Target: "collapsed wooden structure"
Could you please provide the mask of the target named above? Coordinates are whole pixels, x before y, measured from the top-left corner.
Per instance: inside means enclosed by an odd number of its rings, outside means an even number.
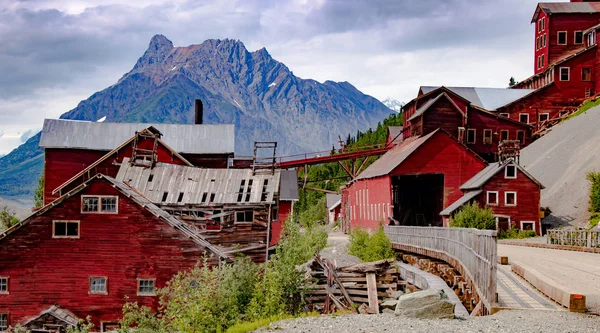
[[[358,264],[336,268],[331,262],[324,258],[317,256],[306,264],[307,269],[306,276],[312,282],[311,286],[306,292],[305,297],[310,309],[326,314],[341,310],[347,310],[362,307],[369,313],[379,313],[382,301],[387,298],[394,298],[395,292],[405,290],[406,283],[400,280],[398,269],[394,264],[394,260],[383,260],[375,262]]]

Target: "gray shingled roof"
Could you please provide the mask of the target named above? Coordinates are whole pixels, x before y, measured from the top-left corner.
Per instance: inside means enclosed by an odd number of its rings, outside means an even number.
[[[476,106],[489,111],[493,111],[501,107],[511,103],[535,91],[535,89],[518,89],[496,88],[461,87],[446,87],[446,88],[467,100]],[[439,86],[422,86],[421,91],[426,94],[440,88]]]
[[[75,326],[79,323],[79,318],[70,311],[65,309],[63,309],[56,305],[52,305],[47,309],[43,311],[38,315],[26,321],[23,326],[27,327],[31,323],[35,321],[44,316],[49,315],[61,321],[70,326]]]
[[[479,189],[493,177],[498,173],[504,170],[507,165],[514,165],[526,176],[541,187],[539,188],[544,188],[542,184],[530,174],[522,167],[518,164],[512,161],[501,164],[498,162],[489,164],[486,168],[481,171],[472,178],[465,183],[459,188],[462,190],[468,190]]]
[[[482,192],[482,190],[477,190],[473,191],[470,191],[464,194],[465,195],[458,200],[453,203],[441,212],[440,213],[441,216],[446,216],[450,215],[456,210],[461,207],[465,204],[469,202]]]
[[[297,175],[297,170],[281,170],[281,174],[280,189],[279,193],[281,201],[295,201],[299,200],[298,180]]]
[[[341,199],[341,195],[337,194],[326,193],[326,204],[328,209],[332,209],[334,205],[336,205]]]
[[[162,133],[162,140],[176,152],[194,154],[232,154],[235,148],[234,137],[234,125],[206,125],[172,124],[128,123],[115,123],[78,121],[54,119],[45,119],[40,142],[40,147],[47,148],[74,148],[96,150],[112,150],[135,135],[135,132],[153,126]]]
[[[252,169],[216,169],[200,168],[169,164],[159,163],[153,168],[130,165],[129,158],[125,158],[118,172],[116,179],[127,183],[136,189],[155,204],[181,206],[189,204],[201,206],[208,206],[231,204],[237,205],[270,204],[275,203],[274,197],[279,193],[280,179],[280,170],[275,170],[274,174],[259,174],[253,175]],[[244,183],[242,200],[238,202],[242,181]],[[267,183],[266,192],[263,191],[263,185],[266,179]],[[250,195],[247,201],[246,194],[249,190]],[[167,198],[163,201],[164,193],[167,193]],[[180,193],[184,194],[179,202]],[[211,202],[210,197],[214,194],[214,198]]]
[[[355,180],[373,178],[386,175],[390,173],[424,143],[437,132],[437,130],[427,135],[419,138],[411,138],[404,141],[387,152],[378,159],[359,175]]]

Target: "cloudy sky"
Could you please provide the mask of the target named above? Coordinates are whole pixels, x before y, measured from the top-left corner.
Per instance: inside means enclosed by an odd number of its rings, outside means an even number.
[[[511,75],[521,80],[533,73],[533,27],[529,23],[537,2],[533,0],[79,0],[0,0],[0,155],[7,153],[21,143],[22,139],[40,128],[44,118],[56,118],[95,92],[113,84],[132,67],[145,50],[151,37],[159,33],[168,37],[177,46],[196,44],[210,38],[230,38],[242,40],[250,51],[264,47],[278,60],[286,64],[297,76],[319,80],[349,81],[364,92],[381,100],[390,97],[405,102],[414,97],[420,85],[442,85],[500,87],[506,86]]]

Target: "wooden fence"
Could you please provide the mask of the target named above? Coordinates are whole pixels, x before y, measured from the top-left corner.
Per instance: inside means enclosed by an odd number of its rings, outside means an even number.
[[[497,272],[497,231],[457,228],[425,227],[387,226],[385,231],[392,243],[403,250],[420,254],[445,261],[461,272],[466,278],[470,279],[488,314],[496,304]]]
[[[548,230],[547,235],[548,243],[553,245],[570,246],[584,247],[591,248],[600,248],[600,232],[596,231],[577,231],[555,230]]]

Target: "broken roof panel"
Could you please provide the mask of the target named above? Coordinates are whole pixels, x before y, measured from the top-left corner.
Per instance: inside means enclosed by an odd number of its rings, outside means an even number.
[[[234,125],[208,125],[174,124],[128,123],[115,123],[80,121],[57,119],[45,119],[40,141],[40,147],[47,148],[73,148],[95,150],[112,150],[135,135],[135,131],[140,131],[151,126],[159,130],[162,134],[162,140],[178,153],[201,154],[233,154],[235,144]]]
[[[498,88],[459,87],[445,87],[449,90],[467,100],[476,106],[491,111],[493,111],[499,108],[523,97],[536,90],[534,89],[520,89]],[[441,87],[429,86],[423,86],[420,90],[425,94],[440,88]]]
[[[124,182],[135,188],[153,203],[163,205],[184,206],[182,205],[211,206],[232,204],[234,205],[273,204],[279,191],[280,181],[280,170],[275,170],[274,174],[258,174],[254,175],[252,169],[212,169],[191,167],[169,164],[159,163],[153,168],[130,165],[129,158],[125,158],[118,172],[116,179]]]

